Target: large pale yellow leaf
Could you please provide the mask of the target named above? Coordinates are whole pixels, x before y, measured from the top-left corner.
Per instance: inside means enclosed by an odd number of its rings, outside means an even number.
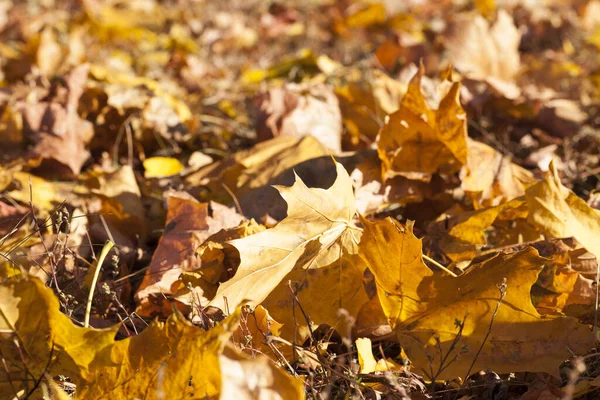
[[[525,197],[529,208],[528,222],[541,228],[547,236],[556,238],[573,237],[578,241],[590,252],[600,258],[600,211],[592,208],[583,200],[562,185],[555,166],[551,162],[549,171],[543,181],[527,189]]]
[[[441,101],[437,110],[430,109],[421,90],[421,81],[424,74],[424,68],[422,64],[419,70],[410,83],[399,110],[389,115],[389,119],[381,130],[379,135],[378,148],[379,156],[382,161],[383,178],[387,180],[398,175],[417,180],[429,181],[432,175],[439,172],[445,174],[457,172],[467,161],[467,131],[466,114],[460,103],[459,96],[460,83],[456,82],[452,83],[447,93]]]
[[[295,268],[309,269],[327,266],[340,259],[342,255],[354,252],[358,239],[359,231],[351,222],[355,212],[355,203],[351,181],[342,164],[336,163],[337,178],[330,189],[308,188],[298,176],[292,187],[276,187],[288,205],[288,216],[274,228],[248,237],[229,242],[240,251],[241,263],[234,277],[221,285],[211,304],[224,310],[233,308],[246,299],[253,305],[261,303],[279,284],[285,276]]]

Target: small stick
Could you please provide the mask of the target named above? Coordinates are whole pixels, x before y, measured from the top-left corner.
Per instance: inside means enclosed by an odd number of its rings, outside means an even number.
[[[91,285],[87,302],[84,323],[84,327],[89,327],[89,323],[91,311],[92,302],[94,294],[95,289],[101,268],[105,258],[113,247],[114,246],[114,242],[108,239],[101,252],[96,268]]]
[[[499,299],[493,312],[487,332],[473,360],[465,376],[464,380],[463,385],[466,383],[469,376],[485,344],[491,333],[494,321],[500,307],[506,295],[507,291],[507,279],[504,277],[502,283],[498,285],[498,287],[500,294]]]
[[[423,253],[423,258],[449,274],[454,277],[458,277],[458,275],[457,275],[438,262],[428,256],[424,254]]]

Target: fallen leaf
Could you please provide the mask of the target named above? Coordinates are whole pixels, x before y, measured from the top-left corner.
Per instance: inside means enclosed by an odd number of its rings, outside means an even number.
[[[513,18],[504,10],[499,10],[496,21],[491,27],[485,18],[479,15],[467,14],[460,14],[456,16],[446,34],[445,43],[449,52],[450,62],[461,72],[471,79],[485,81],[508,98],[517,98],[521,90],[513,83],[519,72],[520,64],[519,46],[521,39],[521,35],[513,22]]]
[[[178,174],[185,168],[178,159],[169,157],[151,157],[146,159],[145,159],[143,163],[145,172],[144,175],[147,178],[158,178],[167,177]]]
[[[511,162],[510,158],[502,155],[489,146],[473,140],[468,140],[468,161],[461,171],[461,188],[468,192],[471,197],[476,208],[495,206],[521,196],[525,193],[524,186],[533,182],[533,175],[528,171]]]
[[[80,398],[100,398],[104,397],[121,398],[140,398],[159,399],[171,394],[177,393],[182,397],[193,399],[204,399],[218,396],[222,388],[221,382],[222,378],[220,356],[229,339],[239,324],[240,313],[238,309],[215,327],[207,331],[194,326],[177,313],[173,314],[164,322],[154,322],[139,335],[117,341],[99,351],[89,372],[85,376],[86,383],[77,391]]]
[[[292,376],[276,366],[266,357],[261,355],[254,358],[239,353],[230,347],[226,347],[219,358],[222,374],[222,380],[220,398],[226,399],[252,400],[257,399],[288,400],[303,400],[305,396],[304,385],[301,379]]]
[[[302,162],[321,156],[325,156],[330,153],[318,140],[311,136],[298,139],[283,136],[258,144],[252,149],[239,152],[220,162],[211,164],[186,177],[185,182],[194,188],[192,193],[201,198],[204,191],[209,191],[212,199],[221,200],[224,204],[232,201],[231,192],[238,198],[243,196],[253,189],[259,188],[267,184],[273,178],[290,168]]]
[[[392,327],[400,323],[424,312],[428,294],[420,288],[421,280],[411,278],[417,276],[424,278],[433,276],[433,272],[424,264],[422,257],[422,242],[414,236],[411,225],[404,227],[389,217],[382,221],[372,222],[362,217],[361,222],[364,226],[364,230],[359,247],[359,253],[375,277],[377,287],[377,291],[382,308]]]
[[[532,247],[511,255],[501,254],[483,263],[473,266],[464,274],[456,278],[433,274],[425,265],[410,263],[411,268],[403,272],[406,266],[390,258],[390,244],[403,240],[404,233],[396,228],[392,220],[373,223],[383,232],[388,232],[388,236],[379,235],[375,229],[365,230],[358,250],[369,262],[369,266],[378,283],[379,298],[389,299],[396,307],[383,305],[403,347],[413,363],[432,378],[447,379],[488,367],[499,374],[523,370],[546,372],[557,375],[559,365],[572,354],[566,348],[579,353],[586,352],[595,340],[587,327],[570,318],[541,318],[531,302],[530,291],[546,261]],[[381,287],[389,275],[396,277],[393,286]],[[502,301],[499,285],[506,284]]]
[[[190,197],[175,194],[168,197],[167,202],[167,216],[165,230],[136,294],[136,299],[139,303],[137,312],[144,316],[160,310],[165,306],[169,308],[167,304],[160,306],[167,295],[174,295],[178,285],[174,285],[183,271],[192,271],[200,267],[200,259],[195,256],[196,249],[211,235],[223,228],[236,226],[243,218],[230,209],[217,203],[201,203]],[[157,311],[154,302],[159,302],[159,307]]]
[[[264,141],[279,136],[288,136],[296,138],[312,135],[337,155],[341,150],[342,121],[337,98],[329,87],[323,84],[303,85],[290,84],[282,88],[272,88],[258,99],[257,133],[259,141]]]
[[[45,372],[52,376],[59,375],[69,376],[74,382],[81,383],[92,367],[93,361],[98,351],[114,342],[114,337],[118,327],[103,329],[82,328],[74,325],[67,316],[59,312],[59,302],[52,292],[37,278],[24,279],[18,280],[8,280],[0,284],[0,312],[3,316],[0,320],[0,346],[7,368],[0,371],[0,393],[14,393],[11,384],[15,385],[17,390],[31,388],[33,383],[32,379],[40,379]]]
[[[375,371],[376,365],[377,367],[377,362],[373,356],[371,346],[372,346],[370,338],[359,338],[355,340],[355,343],[358,355],[358,360],[360,367],[360,374],[367,374]]]
[[[556,238],[573,237],[585,247],[589,252],[593,253],[596,257],[600,257],[600,218],[600,211],[593,209],[571,191],[563,186],[555,166],[551,162],[549,171],[543,181],[527,189],[525,196],[529,207],[528,222],[542,229],[544,233],[550,237]]]
[[[92,139],[94,132],[93,126],[90,122],[80,118],[77,112],[79,100],[83,92],[88,75],[89,66],[85,64],[72,70],[65,78],[68,92],[67,103],[63,105],[56,101],[42,102],[35,104],[20,103],[18,107],[21,111],[23,119],[23,134],[26,139],[34,144],[31,150],[32,157],[39,157],[43,159],[42,169],[44,173],[70,176],[79,174],[83,165],[87,160],[89,156],[86,146]]]
[[[429,182],[434,173],[450,174],[459,170],[467,161],[467,131],[466,114],[460,105],[459,96],[460,83],[452,83],[448,91],[441,101],[437,110],[430,109],[421,90],[421,80],[424,74],[424,68],[421,64],[420,69],[410,82],[408,90],[403,99],[399,110],[391,114],[379,134],[378,148],[379,156],[382,161],[382,174],[385,181],[399,175],[411,179]]]
[[[344,167],[336,163],[337,180],[328,190],[309,188],[297,177],[293,187],[276,187],[288,205],[288,216],[274,228],[248,237],[229,242],[240,251],[241,262],[234,277],[221,285],[215,297],[210,304],[223,310],[234,307],[245,300],[252,305],[260,304],[282,280],[289,273],[294,269],[314,269],[332,264],[344,254],[353,254],[358,238],[358,230],[352,223],[355,207],[351,181]]]

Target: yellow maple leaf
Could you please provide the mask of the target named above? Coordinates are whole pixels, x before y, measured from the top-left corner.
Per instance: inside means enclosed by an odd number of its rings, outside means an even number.
[[[46,371],[50,376],[61,375],[69,376],[76,383],[83,383],[83,375],[87,374],[97,352],[113,343],[118,326],[106,329],[81,328],[74,325],[67,316],[60,313],[58,301],[50,289],[46,288],[39,279],[9,280],[0,285],[0,348],[8,367],[0,369],[0,393],[13,393],[10,381],[17,391],[32,386],[31,377],[38,380]],[[16,347],[14,340],[18,338],[20,349]]]
[[[297,175],[293,187],[276,187],[288,205],[288,216],[275,227],[243,239],[229,241],[240,253],[241,262],[234,277],[221,285],[215,297],[210,304],[224,310],[233,308],[246,299],[252,306],[261,303],[279,284],[285,276],[295,268],[313,268],[327,266],[339,259],[342,254],[355,254],[360,230],[351,223],[355,212],[355,202],[352,185],[347,172],[341,164],[336,163],[337,178],[330,189],[308,188]]]
[[[389,115],[389,119],[381,130],[379,135],[378,148],[379,157],[382,161],[382,169],[384,181],[399,175],[416,180],[429,181],[434,173],[450,174],[459,170],[467,161],[467,125],[466,114],[460,104],[459,95],[460,83],[456,82],[452,83],[448,91],[441,101],[437,110],[430,109],[421,90],[421,80],[424,74],[424,67],[421,65],[416,75],[412,78],[399,110]]]
[[[114,341],[118,326],[105,329],[82,328],[73,324],[69,317],[60,313],[58,301],[50,289],[37,279],[7,280],[0,285],[0,348],[5,366],[0,372],[0,393],[15,393],[32,387],[32,379],[60,375],[68,376],[77,387],[77,398],[93,399],[98,398],[184,398],[197,399],[214,398],[223,392],[222,374],[241,381],[226,382],[238,387],[252,385],[251,381],[242,376],[232,376],[231,366],[247,370],[246,365],[260,367],[265,379],[277,377],[277,381],[252,386],[257,394],[266,395],[271,392],[291,394],[282,398],[303,399],[301,382],[283,374],[262,355],[252,361],[228,351],[222,359],[224,349],[232,334],[238,329],[241,313],[239,307],[230,316],[208,331],[193,326],[179,313],[172,314],[165,322],[154,322],[140,334],[120,341]]]
[[[552,161],[548,174],[543,181],[527,189],[525,196],[529,209],[528,222],[540,228],[547,236],[556,238],[573,237],[578,241],[589,251],[600,258],[600,211],[592,208],[583,200],[562,185],[556,167]]]
[[[541,318],[531,302],[530,291],[546,261],[532,247],[511,255],[501,254],[483,263],[471,267],[467,273],[454,279],[432,273],[425,265],[397,262],[394,256],[404,243],[406,234],[397,229],[390,220],[372,223],[380,229],[366,228],[358,249],[370,262],[369,267],[375,276],[378,286],[379,298],[396,303],[396,307],[388,305],[383,307],[407,354],[416,366],[422,368],[430,378],[446,379],[465,375],[468,371],[475,372],[480,368],[489,368],[498,373],[521,371],[538,371],[557,375],[559,365],[572,354],[568,349],[577,354],[585,353],[595,342],[589,329],[572,318]],[[389,281],[394,276],[393,285],[384,289],[380,283]],[[420,249],[406,249],[401,252],[419,254]],[[505,283],[502,302],[498,285]],[[388,232],[386,236],[377,232]]]
[[[426,294],[418,292],[421,281],[409,277],[417,276],[425,278],[434,275],[424,263],[422,257],[422,241],[414,235],[410,226],[406,228],[390,217],[389,217],[382,221],[373,222],[361,217],[364,230],[359,247],[359,253],[375,276],[378,296],[384,312],[393,327],[399,321],[404,321],[424,311],[424,305],[422,301]]]

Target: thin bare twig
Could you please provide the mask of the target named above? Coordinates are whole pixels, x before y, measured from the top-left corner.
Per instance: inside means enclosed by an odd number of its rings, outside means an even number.
[[[507,293],[507,279],[504,277],[502,283],[498,285],[499,293],[500,291],[500,296],[495,309],[492,315],[488,329],[488,330],[474,358],[465,376],[464,383],[470,375],[471,371],[475,364],[485,344],[491,333],[494,321],[500,306]]]

